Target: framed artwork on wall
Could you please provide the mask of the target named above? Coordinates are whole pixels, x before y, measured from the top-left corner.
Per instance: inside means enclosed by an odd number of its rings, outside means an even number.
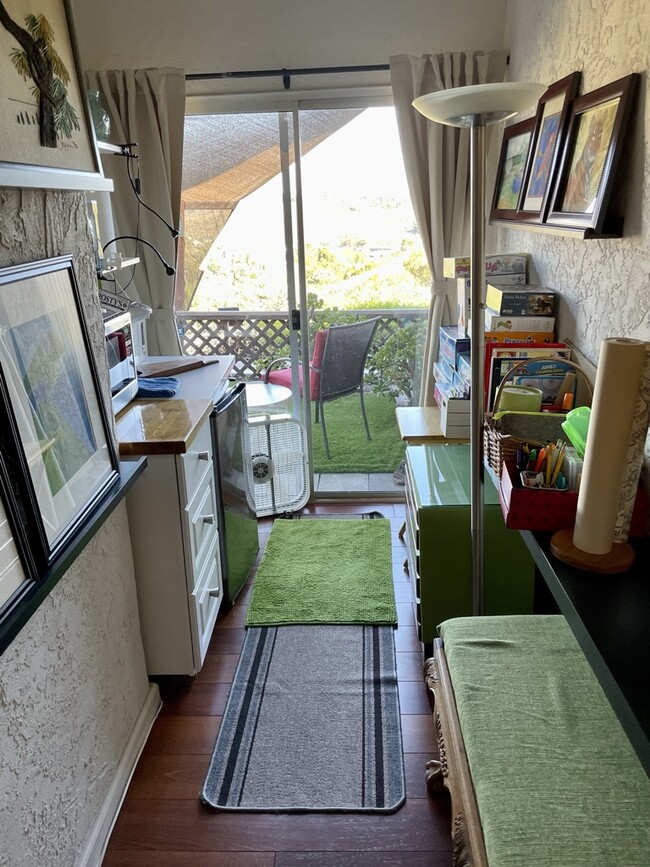
[[[507,127],[504,132],[496,178],[491,214],[491,219],[514,219],[521,196],[524,175],[535,119],[531,118]]]
[[[0,169],[0,185],[59,189],[112,190],[112,182],[103,176],[91,120],[87,95],[82,83],[69,0],[0,0]]]
[[[581,72],[574,72],[550,86],[539,100],[527,163],[525,168],[521,197],[516,217],[520,220],[543,222],[547,211],[556,168],[560,156],[571,105],[578,92],[581,76]]]
[[[0,420],[5,480],[13,499],[13,510],[18,509],[39,574],[47,569],[96,504],[119,479],[119,464],[88,336],[71,257],[54,259],[0,270]]]
[[[573,104],[568,124],[567,134],[558,174],[555,183],[546,224],[591,229],[597,232],[602,230],[629,118],[632,100],[639,76],[635,73],[578,98]]]

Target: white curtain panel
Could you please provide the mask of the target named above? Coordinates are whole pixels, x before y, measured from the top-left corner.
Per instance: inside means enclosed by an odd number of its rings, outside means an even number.
[[[445,280],[442,273],[444,256],[468,255],[470,247],[470,131],[446,126],[428,120],[413,108],[412,100],[421,95],[445,89],[504,80],[507,61],[507,51],[489,53],[479,52],[440,53],[417,57],[397,55],[390,58],[391,81],[398,127],[411,199],[432,276],[432,289],[423,359],[420,406],[433,405],[433,365],[438,353],[439,326],[456,322],[456,281]],[[487,146],[489,164],[494,163],[496,157],[494,141],[502,137],[489,134]],[[487,198],[494,172],[493,168],[487,172]]]
[[[98,91],[111,120],[110,141],[116,144],[137,143],[132,152],[138,155],[142,200],[174,227],[179,228],[185,102],[185,77],[183,69],[144,69],[93,71],[86,72],[88,88]],[[168,275],[155,253],[147,245],[139,244],[138,251],[141,261],[127,290],[129,297],[150,306],[153,311],[148,323],[148,352],[152,355],[181,355],[174,313],[175,277]],[[159,218],[138,203],[128,178],[126,158],[118,155],[103,157],[104,173],[113,179],[115,188],[112,197],[113,213],[116,235],[137,235],[154,246],[169,265],[176,265],[176,243],[170,231]],[[132,254],[136,242],[122,242],[119,248],[128,255]],[[139,169],[132,160],[131,166],[134,177]],[[129,279],[117,272],[118,281],[125,282]],[[107,252],[117,249],[114,245]]]

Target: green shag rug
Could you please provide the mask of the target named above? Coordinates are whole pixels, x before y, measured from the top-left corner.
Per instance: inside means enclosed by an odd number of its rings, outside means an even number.
[[[275,521],[255,578],[246,619],[246,626],[258,626],[288,624],[373,624],[396,625],[397,619],[392,574],[390,522],[386,519],[366,520],[324,518],[317,520],[295,521]]]
[[[401,440],[396,420],[394,399],[382,395],[368,394],[364,399],[372,440],[367,439],[358,395],[353,395],[326,403],[324,408],[331,458],[327,459],[324,448],[321,425],[314,422],[312,428],[314,473],[357,473],[362,472],[391,473],[398,467],[404,456],[405,444]]]

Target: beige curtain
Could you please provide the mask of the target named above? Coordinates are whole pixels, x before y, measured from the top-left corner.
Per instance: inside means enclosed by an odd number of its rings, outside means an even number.
[[[456,322],[456,282],[445,280],[442,273],[444,256],[468,255],[470,244],[469,186],[470,182],[469,153],[470,145],[469,130],[445,126],[429,121],[412,107],[413,98],[427,93],[457,87],[503,80],[506,72],[507,52],[479,52],[446,53],[416,57],[398,55],[390,58],[391,81],[398,127],[411,199],[432,276],[432,291],[423,359],[420,405],[429,407],[433,402],[433,385],[432,366],[438,355],[438,333],[440,325]],[[488,160],[492,167],[495,160],[494,142],[501,137],[488,134]],[[491,189],[494,171],[487,173],[487,190]]]
[[[110,141],[117,144],[138,143],[132,150],[138,155],[142,200],[161,215],[173,228],[179,225],[185,101],[185,78],[183,70],[173,69],[91,71],[86,74],[89,88],[100,92],[102,102],[111,117]],[[174,312],[174,276],[168,275],[154,251],[144,244],[139,244],[137,253],[141,260],[127,292],[130,297],[150,306],[153,311],[148,323],[148,350],[150,355],[179,355],[180,347]],[[139,205],[128,178],[126,158],[118,156],[103,158],[105,173],[115,181],[112,203],[116,235],[137,235],[154,246],[172,267],[176,262],[176,243],[171,232],[157,216]],[[128,241],[112,247],[132,256],[136,242]],[[138,172],[135,162],[131,160],[132,174]]]

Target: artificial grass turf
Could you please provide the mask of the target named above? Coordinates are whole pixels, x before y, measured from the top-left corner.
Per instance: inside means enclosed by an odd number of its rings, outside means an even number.
[[[405,443],[401,441],[395,415],[395,399],[383,395],[369,394],[364,397],[371,437],[371,441],[367,439],[358,395],[353,395],[326,403],[324,409],[331,459],[326,459],[321,424],[312,423],[314,473],[392,473],[399,465],[405,454]]]

